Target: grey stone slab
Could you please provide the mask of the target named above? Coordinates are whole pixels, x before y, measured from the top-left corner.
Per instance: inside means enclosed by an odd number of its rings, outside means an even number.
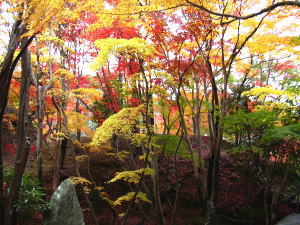
[[[81,209],[73,182],[69,178],[68,180],[63,181],[55,191],[52,196],[50,202],[51,206],[47,214],[46,219],[44,225],[85,225],[83,214]]]
[[[300,214],[292,214],[286,217],[282,220],[277,223],[276,225],[300,225]]]

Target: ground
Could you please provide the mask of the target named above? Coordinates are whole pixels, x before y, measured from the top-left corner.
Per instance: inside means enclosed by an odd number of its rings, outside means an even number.
[[[77,156],[86,155],[82,159],[78,161],[81,176],[91,181],[89,196],[100,224],[106,225],[111,224],[120,224],[123,218],[119,215],[126,211],[128,203],[115,207],[111,207],[105,199],[108,198],[114,200],[130,191],[135,185],[120,181],[108,184],[107,181],[114,177],[116,172],[128,169],[129,164],[125,161],[120,160],[111,154],[104,154],[108,151],[107,147],[99,148],[98,151],[91,151],[87,148],[78,147],[78,145],[69,144],[64,168],[61,173],[61,181],[68,177],[75,176],[72,151],[74,150]],[[238,168],[236,163],[231,160],[230,156],[223,151],[222,153],[219,186],[220,188],[218,197],[217,210],[218,215],[217,219],[219,225],[236,225],[240,224],[257,225],[264,225],[263,206],[262,198],[263,190],[263,185],[261,180],[251,180]],[[174,156],[170,154],[163,154],[159,161],[160,192],[166,224],[170,224],[174,208],[176,193],[178,191],[178,201],[176,213],[176,224],[185,225],[190,225],[203,224],[204,218],[204,208],[197,196],[191,162],[188,158],[178,157],[177,162],[177,176],[175,176],[174,160]],[[132,208],[127,225],[143,224],[148,225],[155,225],[155,205],[152,203],[140,203],[144,210],[137,204]],[[43,152],[44,178],[44,185],[46,192],[46,198],[49,202],[52,192],[51,188],[52,180],[52,161],[51,151],[45,147]],[[93,224],[91,213],[84,199],[82,186],[76,186],[77,193],[84,213],[86,224],[91,225]],[[36,169],[35,152],[31,151],[25,172],[35,173]],[[41,213],[36,212],[29,222],[19,221],[19,224],[28,224],[35,225],[42,224],[43,217]],[[15,155],[10,152],[6,152],[4,156],[5,167],[13,167]],[[146,178],[144,186],[148,187],[148,192],[151,194],[152,183],[150,178]],[[287,214],[293,212],[289,204],[282,206]],[[202,149],[208,149],[208,138],[204,137]],[[137,167],[142,167],[142,162],[137,160]],[[204,150],[204,158],[207,158],[208,152]],[[102,187],[99,195],[97,187]],[[54,146],[48,146],[49,149]]]

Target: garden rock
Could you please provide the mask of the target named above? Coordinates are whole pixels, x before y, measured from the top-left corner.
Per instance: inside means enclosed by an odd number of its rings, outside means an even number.
[[[300,225],[300,214],[292,214],[286,217],[275,225]]]
[[[83,214],[77,196],[76,192],[75,187],[71,179],[66,179],[68,180],[63,181],[55,191],[52,196],[50,202],[51,206],[49,211],[48,211],[44,225],[85,225]]]

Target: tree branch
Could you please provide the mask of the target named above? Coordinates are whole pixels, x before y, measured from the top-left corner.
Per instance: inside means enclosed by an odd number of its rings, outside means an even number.
[[[295,6],[300,8],[300,2],[298,1],[285,1],[276,3],[269,6],[260,10],[260,11],[248,15],[242,16],[236,16],[231,14],[221,13],[216,12],[211,10],[207,8],[202,5],[199,5],[194,3],[189,0],[186,0],[186,2],[190,5],[200,9],[210,14],[217,16],[224,16],[229,18],[233,18],[233,20],[228,21],[230,22],[225,22],[222,24],[227,24],[236,20],[243,20],[255,17],[256,16],[263,14],[263,13],[271,11],[277,8],[277,7],[288,6]]]

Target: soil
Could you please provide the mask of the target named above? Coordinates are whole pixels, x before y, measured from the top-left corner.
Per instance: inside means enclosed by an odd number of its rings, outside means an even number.
[[[91,152],[87,149],[69,144],[64,167],[61,171],[60,176],[61,181],[69,177],[75,176],[72,151],[75,151],[76,156],[88,155],[78,162],[81,176],[92,182],[89,186],[90,192],[89,196],[92,203],[98,220],[101,225],[120,225],[123,219],[122,214],[127,211],[128,202],[113,208],[107,203],[107,198],[114,200],[132,190],[136,186],[125,182],[119,181],[112,183],[106,183],[113,178],[116,172],[132,169],[132,163],[128,163],[130,159],[123,161],[110,154],[104,154],[109,150],[105,148]],[[178,201],[176,213],[176,224],[181,225],[195,225],[204,223],[204,206],[198,198],[193,177],[193,170],[190,160],[179,157],[176,162],[178,170],[175,170],[175,165],[174,156],[167,155],[163,155],[159,160],[160,193],[166,224],[171,224],[171,219],[174,212],[174,206],[177,190],[178,192]],[[259,180],[250,184],[243,177],[235,168],[234,164],[223,150],[222,152],[220,179],[220,193],[217,208],[219,225],[240,225],[242,220],[244,224],[252,225],[250,221],[234,218],[235,213],[246,213],[246,218],[249,212],[259,217],[263,211],[261,200],[262,186]],[[152,203],[141,203],[141,205],[135,204],[131,210],[127,225],[153,225],[157,224],[155,216],[155,205]],[[46,199],[49,201],[53,192],[52,187],[52,150],[55,146],[45,146],[43,152],[43,164],[44,186],[46,193]],[[89,208],[83,197],[83,186],[75,186],[85,218],[86,225],[93,225],[93,218]],[[43,225],[43,217],[42,213],[37,212],[29,218],[31,222],[19,221],[19,225]],[[36,154],[33,150],[29,156],[26,171],[30,173],[36,173]],[[10,152],[5,152],[4,156],[5,168],[13,168],[15,155]],[[202,141],[203,157],[208,159],[208,152],[204,150],[209,148],[209,137],[204,137]],[[149,176],[142,185],[151,193],[152,182]],[[257,212],[249,210],[244,212],[243,209],[256,204]],[[143,165],[141,161],[136,160],[137,168],[142,168]],[[265,224],[257,218],[254,218],[256,225]],[[101,192],[96,188],[102,186]]]

